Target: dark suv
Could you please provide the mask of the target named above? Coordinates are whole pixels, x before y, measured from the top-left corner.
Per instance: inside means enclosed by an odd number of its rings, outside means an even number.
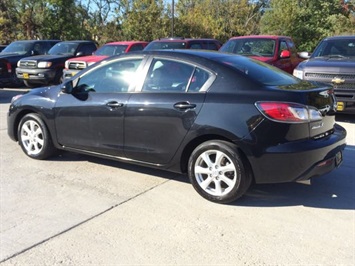
[[[97,48],[96,44],[92,41],[63,41],[55,45],[49,50],[48,55],[36,56],[24,58],[19,61],[17,65],[16,72],[17,78],[23,80],[27,87],[32,87],[38,85],[43,85],[56,84],[61,83],[65,61],[71,58],[80,56],[91,55]]]
[[[293,73],[297,78],[313,81],[323,82],[334,85],[334,93],[337,99],[337,110],[340,112],[355,114],[355,36],[334,36],[323,39],[314,50],[312,54],[305,52],[300,53],[300,56],[307,59],[299,64]]]
[[[152,41],[145,47],[145,51],[149,50],[172,49],[196,49],[215,50],[219,50],[219,49],[222,45],[222,43],[215,39],[199,38],[200,39],[184,38],[176,37],[174,38],[164,38]]]
[[[24,40],[22,41],[14,41],[1,51],[0,56],[0,86],[11,85],[19,85],[21,81],[17,80],[15,70],[18,62],[21,58],[37,55],[47,54],[51,47],[61,40]]]

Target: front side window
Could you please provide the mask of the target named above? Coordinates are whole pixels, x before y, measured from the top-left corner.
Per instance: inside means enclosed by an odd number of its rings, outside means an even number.
[[[99,93],[115,93],[126,92],[134,90],[136,84],[137,78],[137,70],[141,63],[142,59],[140,58],[136,58],[134,59],[130,59],[115,61],[98,67],[91,71],[87,73],[79,79],[76,89],[79,92],[85,91],[85,93],[89,91]]]

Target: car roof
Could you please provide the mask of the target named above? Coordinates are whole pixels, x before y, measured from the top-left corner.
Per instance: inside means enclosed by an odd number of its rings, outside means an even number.
[[[127,45],[139,43],[149,43],[145,41],[118,41],[116,42],[112,42],[106,43],[102,46],[107,45]]]
[[[289,36],[273,35],[247,35],[243,36],[238,36],[232,37],[228,40],[241,39],[246,39],[250,38],[261,39],[266,38],[271,39],[275,39],[286,38],[290,39],[290,37]]]
[[[154,40],[153,42],[175,42],[192,41],[196,40],[199,41],[218,41],[218,40],[211,38],[189,38],[179,37],[175,37],[173,38],[162,38]]]
[[[170,57],[174,58],[185,59],[192,59],[192,58],[197,61],[200,60],[206,60],[204,59],[212,60],[217,58],[226,57],[232,57],[239,56],[239,55],[227,53],[220,52],[212,50],[207,50],[185,49],[159,49],[161,50],[156,49],[158,50],[146,50],[136,51],[125,54],[115,56],[112,58],[118,57],[122,57],[133,56],[138,54],[143,55],[157,55]]]
[[[47,41],[54,42],[62,42],[61,40],[50,39],[46,40],[17,40],[12,42],[49,42]]]
[[[332,36],[324,38],[324,40],[329,40],[344,39],[350,39],[355,38],[355,35],[339,35],[337,36]]]

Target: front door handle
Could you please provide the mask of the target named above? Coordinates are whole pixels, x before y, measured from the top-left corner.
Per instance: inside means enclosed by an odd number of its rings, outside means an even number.
[[[112,102],[109,102],[105,105],[111,108],[116,108],[123,107],[124,104],[123,103],[119,103],[115,101],[110,101]]]

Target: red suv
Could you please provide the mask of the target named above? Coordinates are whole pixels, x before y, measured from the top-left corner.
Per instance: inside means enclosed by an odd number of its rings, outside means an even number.
[[[269,64],[279,68],[291,74],[292,74],[295,67],[303,60],[299,57],[294,43],[291,38],[287,36],[267,35],[252,35],[248,36],[240,36],[231,38],[223,45],[219,51],[224,52],[233,53],[254,58],[255,59]]]
[[[94,52],[93,55],[74,58],[70,59],[65,62],[65,68],[63,71],[63,79],[69,79],[81,70],[97,62],[110,56],[116,55],[133,51],[143,50],[149,42],[139,41],[121,41],[119,42],[111,42],[104,45]]]
[[[152,41],[145,47],[145,51],[149,50],[172,49],[198,49],[215,50],[219,50],[219,49],[222,45],[222,43],[215,39],[200,38],[196,39],[188,38],[174,37],[176,38],[164,38]]]

